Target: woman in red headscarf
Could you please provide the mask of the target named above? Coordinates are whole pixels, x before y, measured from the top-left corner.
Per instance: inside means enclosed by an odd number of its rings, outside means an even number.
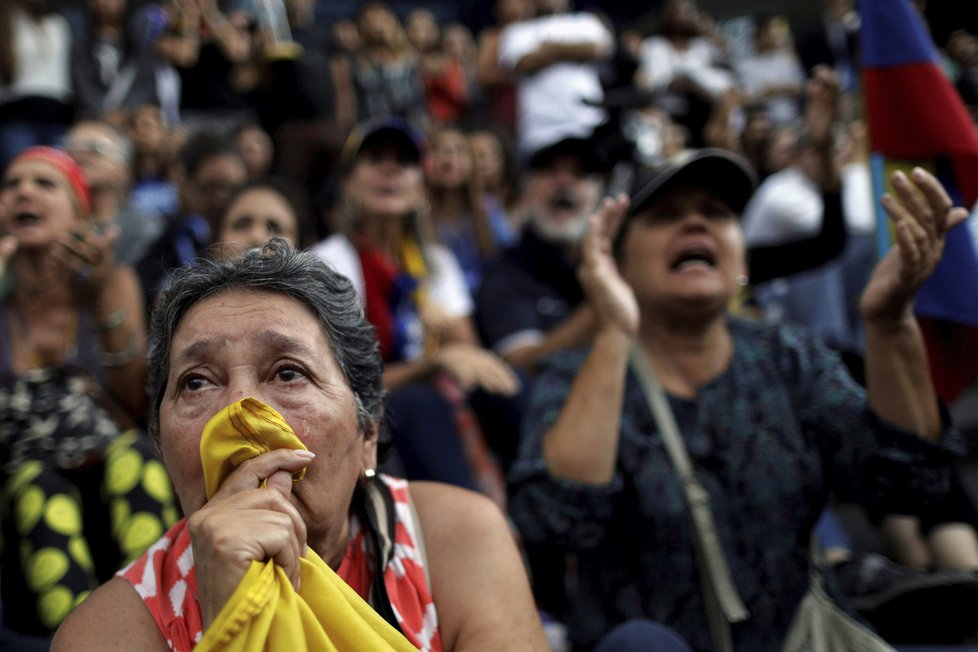
[[[36,147],[23,151],[6,170],[0,192],[0,232],[5,233],[0,248],[0,470],[4,539],[2,588],[6,622],[25,633],[45,635],[53,631],[74,605],[124,561],[135,557],[164,530],[163,525],[174,518],[172,494],[163,470],[136,427],[145,410],[144,378],[146,345],[143,302],[133,270],[115,265],[111,252],[116,229],[99,232],[91,221],[89,188],[81,170],[67,154],[54,148]],[[93,534],[107,540],[88,540]]]

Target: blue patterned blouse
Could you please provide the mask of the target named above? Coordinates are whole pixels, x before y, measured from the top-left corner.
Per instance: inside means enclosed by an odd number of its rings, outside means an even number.
[[[809,535],[832,491],[858,491],[861,497],[913,514],[947,491],[950,465],[961,450],[959,435],[946,429],[940,447],[882,422],[869,410],[864,390],[852,381],[835,354],[792,329],[731,319],[735,355],[727,371],[701,388],[696,401],[669,398],[698,477],[710,495],[720,537],[736,585],[752,617],[734,627],[735,649],[762,652],[779,650],[796,607],[807,586]],[[575,350],[555,354],[537,376],[526,421],[521,453],[511,472],[511,513],[526,541],[568,546],[577,556],[577,587],[568,621],[573,641],[590,645],[615,624],[636,617],[650,618],[675,628],[698,650],[712,650],[683,494],[636,378],[628,372],[615,477],[609,485],[586,485],[550,476],[541,454],[541,438],[555,420],[587,351]]]

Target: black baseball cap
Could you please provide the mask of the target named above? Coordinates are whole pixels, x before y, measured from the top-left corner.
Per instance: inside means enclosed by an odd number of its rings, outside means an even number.
[[[555,161],[561,158],[571,158],[579,162],[586,173],[590,174],[601,171],[602,167],[601,156],[591,139],[576,137],[568,137],[542,147],[531,154],[528,160],[527,167],[532,170],[548,169]]]
[[[632,215],[647,208],[672,190],[683,187],[692,187],[706,189],[722,200],[740,216],[758,184],[756,175],[745,159],[726,150],[714,148],[704,148],[681,155],[662,166],[638,176],[633,188],[628,214]]]

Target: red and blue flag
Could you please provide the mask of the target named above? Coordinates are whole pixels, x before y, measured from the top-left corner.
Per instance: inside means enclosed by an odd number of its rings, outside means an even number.
[[[957,204],[971,209],[978,198],[978,132],[957,92],[942,71],[935,46],[921,18],[909,0],[860,0],[862,73],[864,97],[878,201],[882,192],[885,167],[922,165],[936,174]],[[914,309],[924,333],[935,387],[944,400],[950,402],[978,378],[978,255],[967,227],[961,226],[948,233],[944,256],[931,278],[921,289]],[[888,245],[887,236],[883,235],[882,247]],[[890,229],[880,229],[881,234],[888,234]]]

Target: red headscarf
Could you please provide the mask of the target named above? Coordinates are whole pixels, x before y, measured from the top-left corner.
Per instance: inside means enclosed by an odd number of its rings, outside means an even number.
[[[45,162],[59,170],[67,180],[75,195],[82,216],[87,217],[91,208],[91,197],[89,185],[82,169],[72,157],[62,150],[46,146],[34,146],[25,150],[15,158],[11,165],[28,160],[37,160]]]

